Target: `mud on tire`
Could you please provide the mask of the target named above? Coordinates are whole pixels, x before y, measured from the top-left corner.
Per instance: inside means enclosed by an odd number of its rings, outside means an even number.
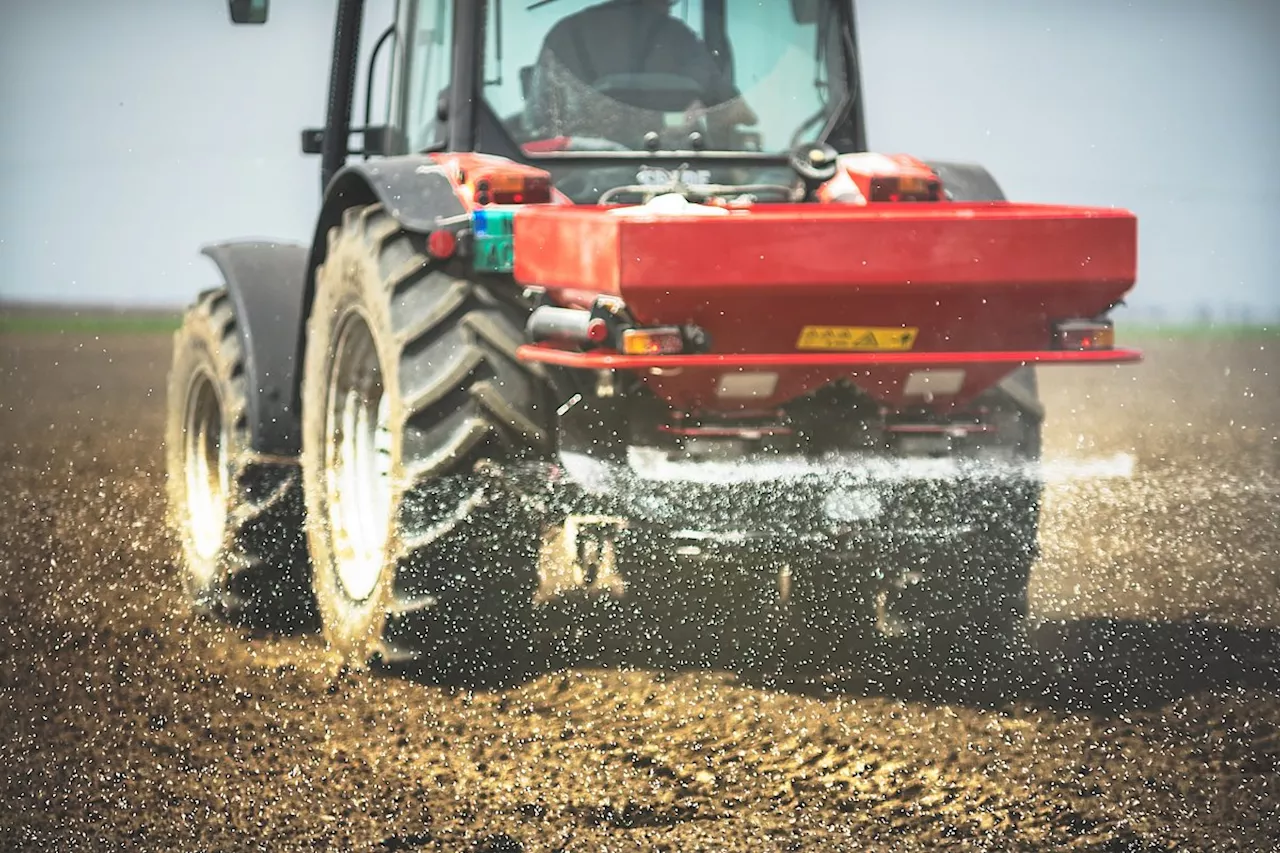
[[[491,675],[513,666],[528,647],[528,619],[537,582],[538,533],[533,511],[520,496],[500,487],[490,468],[544,456],[552,447],[552,407],[540,368],[516,360],[526,309],[503,299],[503,289],[472,280],[426,256],[424,236],[406,231],[377,204],[346,210],[342,224],[332,229],[308,324],[302,390],[304,491],[316,594],[328,643],[349,665],[362,666],[375,657],[394,662],[406,660],[446,675]]]
[[[280,629],[308,628],[316,618],[307,578],[309,567],[303,531],[303,506],[300,475],[297,465],[259,459],[250,449],[243,353],[233,306],[224,287],[205,292],[188,311],[174,337],[172,362],[168,377],[165,441],[169,522],[180,545],[183,585],[195,609],[203,614],[247,624]]]

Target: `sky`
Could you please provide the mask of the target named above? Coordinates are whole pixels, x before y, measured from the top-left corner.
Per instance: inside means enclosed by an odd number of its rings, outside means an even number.
[[[1140,280],[1130,301],[1134,309],[1190,315],[1207,305],[1232,314],[1280,318],[1280,170],[1273,166],[1280,137],[1280,1],[1257,0],[861,0],[858,11],[871,148],[984,163],[1018,200],[1121,206],[1139,215]],[[307,240],[319,201],[318,159],[299,154],[298,131],[321,123],[325,106],[333,0],[274,0],[269,26],[232,27],[223,0],[129,0],[4,0],[0,13],[0,299],[179,306],[216,281],[216,270],[198,251],[205,242],[248,236]],[[375,30],[390,20],[392,0],[371,0],[366,17]]]

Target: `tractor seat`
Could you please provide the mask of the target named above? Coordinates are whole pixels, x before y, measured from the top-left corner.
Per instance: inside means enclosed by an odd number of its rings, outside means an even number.
[[[683,112],[697,102],[711,104],[736,94],[715,91],[721,78],[706,46],[691,29],[667,13],[666,3],[649,0],[610,0],[562,19],[549,31],[529,78],[527,105],[529,126],[544,136],[595,136],[637,146],[645,131],[662,125],[661,114]]]

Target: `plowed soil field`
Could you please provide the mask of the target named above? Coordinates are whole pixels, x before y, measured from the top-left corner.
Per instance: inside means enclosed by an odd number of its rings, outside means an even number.
[[[1142,366],[1040,371],[1049,417],[1045,438],[1050,484],[1043,515],[1043,555],[1033,576],[1034,650],[1009,661],[940,664],[908,653],[869,660],[826,675],[753,673],[720,666],[670,666],[640,657],[560,656],[517,685],[482,689],[441,685],[400,673],[338,673],[317,634],[267,636],[199,619],[186,606],[164,517],[161,431],[167,334],[8,333],[0,342],[0,850],[307,850],[674,851],[923,850],[1280,851],[1280,340],[1273,335],[1153,337],[1137,341],[1149,354]]]

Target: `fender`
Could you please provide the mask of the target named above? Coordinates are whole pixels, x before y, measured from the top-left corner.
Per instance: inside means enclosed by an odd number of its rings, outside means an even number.
[[[938,176],[950,201],[1007,201],[1007,197],[998,183],[987,169],[977,164],[948,161],[923,161]],[[1038,394],[1038,379],[1034,368],[1029,365],[1019,368],[997,384],[996,388],[1021,410],[1038,421],[1044,420],[1045,411]]]
[[[300,448],[299,416],[296,404],[296,331],[303,321],[302,298],[309,247],[301,243],[238,240],[204,246],[200,251],[218,266],[233,304],[244,354],[248,413],[252,449],[260,454],[282,457],[296,456]]]
[[[326,190],[305,269],[306,275],[304,305],[309,307],[314,293],[314,272],[323,262],[327,252],[329,230],[341,223],[343,211],[353,206],[381,203],[388,212],[408,230],[425,233],[437,228],[440,221],[465,216],[468,212],[446,170],[426,155],[407,155],[353,163],[338,172]],[[297,355],[300,363],[304,344],[300,334]]]
[[[315,293],[315,272],[326,258],[329,231],[341,223],[344,210],[354,206],[381,203],[389,214],[410,231],[427,233],[439,227],[440,221],[466,216],[470,210],[460,199],[447,171],[428,156],[415,154],[355,162],[343,168],[336,174],[326,190],[308,254],[303,267],[303,279],[296,316],[292,324],[278,329],[282,340],[287,337],[299,376],[306,345],[306,322]],[[300,393],[294,373],[290,373],[290,411],[295,414],[293,435],[299,435]],[[295,440],[292,453],[300,453],[300,447]]]
[[[446,171],[427,156],[414,155],[353,164],[340,171],[328,187],[310,246],[298,243],[237,240],[202,247],[202,253],[211,258],[221,271],[236,311],[244,349],[252,448],[257,453],[279,457],[297,457],[300,452],[300,371],[305,349],[305,325],[314,294],[316,269],[325,259],[328,231],[340,222],[347,207],[379,202],[409,230],[426,232],[435,229],[439,220],[468,213]]]
[[[329,231],[341,223],[344,210],[354,206],[381,203],[389,214],[408,230],[425,234],[439,227],[440,221],[465,216],[470,210],[459,197],[447,171],[427,155],[414,154],[353,163],[337,173],[326,191],[313,237],[311,250],[306,267],[306,283],[304,303],[309,309],[314,293],[316,269],[323,263],[327,252]],[[297,356],[301,363],[305,330],[300,330]]]

